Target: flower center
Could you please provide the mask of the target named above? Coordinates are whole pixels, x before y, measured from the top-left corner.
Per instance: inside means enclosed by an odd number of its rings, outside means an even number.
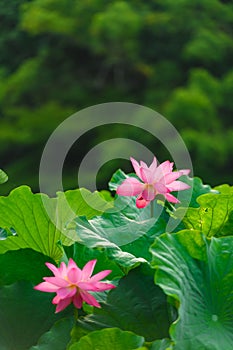
[[[153,185],[151,184],[145,184],[144,197],[146,200],[150,200],[154,199],[155,195],[156,195],[156,191]]]

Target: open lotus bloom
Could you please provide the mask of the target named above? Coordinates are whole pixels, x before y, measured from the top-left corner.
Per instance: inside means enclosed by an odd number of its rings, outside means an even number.
[[[142,208],[146,207],[149,203],[155,199],[156,195],[163,195],[168,202],[175,203],[179,203],[179,200],[170,193],[173,191],[179,191],[188,189],[190,186],[181,181],[176,181],[180,176],[189,174],[190,170],[186,169],[181,170],[173,172],[173,165],[170,161],[166,161],[158,165],[157,163],[157,159],[154,157],[152,164],[148,167],[146,163],[140,160],[140,165],[132,156],[130,159],[136,174],[140,180],[139,180],[134,177],[129,177],[123,181],[123,182],[117,189],[116,194],[123,196],[137,196],[136,205],[138,208]]]
[[[69,259],[68,265],[67,267],[63,261],[58,269],[55,265],[46,262],[46,266],[54,273],[54,277],[45,277],[43,278],[45,282],[43,282],[34,287],[34,289],[45,292],[54,292],[58,295],[54,297],[52,302],[57,305],[56,309],[56,313],[61,311],[66,308],[69,304],[73,303],[76,308],[81,308],[83,301],[95,307],[101,307],[93,295],[89,293],[90,291],[99,292],[115,288],[114,284],[99,281],[111,273],[111,270],[105,270],[96,274],[91,276],[97,260],[91,260],[81,270],[72,259]]]

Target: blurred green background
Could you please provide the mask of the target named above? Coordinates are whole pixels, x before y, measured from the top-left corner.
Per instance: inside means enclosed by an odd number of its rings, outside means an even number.
[[[195,175],[202,177],[204,182],[214,185],[227,182],[232,184],[233,125],[232,121],[233,103],[233,39],[232,35],[233,21],[233,2],[216,0],[138,0],[118,1],[96,0],[0,0],[0,152],[1,167],[8,173],[10,181],[1,187],[1,193],[7,193],[11,189],[21,184],[29,184],[36,192],[38,188],[38,174],[40,158],[45,144],[52,131],[65,119],[73,113],[86,107],[104,102],[123,101],[137,103],[154,109],[169,119],[181,134],[191,154]],[[93,145],[109,138],[123,136],[119,128],[107,129],[103,127],[93,131],[81,139],[66,165],[65,189],[76,187],[74,172],[77,163]],[[114,169],[121,165],[126,171],[129,164],[117,162],[104,166],[98,180],[98,187],[104,188]],[[159,147],[155,149],[155,141],[148,135],[142,138],[145,143],[158,157],[161,162],[166,156]]]

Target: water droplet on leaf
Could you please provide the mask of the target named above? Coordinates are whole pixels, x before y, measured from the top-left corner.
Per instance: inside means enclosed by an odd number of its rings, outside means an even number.
[[[213,316],[212,314],[212,321],[217,322],[218,320],[218,316],[214,314]]]

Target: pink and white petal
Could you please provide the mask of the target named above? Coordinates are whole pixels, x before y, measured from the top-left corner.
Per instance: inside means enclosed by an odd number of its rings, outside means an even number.
[[[130,157],[131,162],[136,174],[139,178],[141,178],[140,175],[141,177],[140,170],[140,166],[138,162],[132,157]]]
[[[169,193],[167,193],[164,195],[167,201],[173,203],[180,203],[180,201],[175,197]]]
[[[94,297],[95,296],[93,296],[87,292],[83,291],[80,291],[80,294],[83,300],[84,301],[90,305],[100,308],[100,305]]]
[[[47,282],[48,282],[58,287],[67,287],[69,284],[70,283],[66,280],[60,277],[44,277],[43,279]]]
[[[144,161],[140,161],[140,167],[142,167],[146,169],[149,169],[147,165]]]
[[[61,288],[57,290],[57,295],[58,295],[60,299],[65,299],[69,297],[73,297],[75,294],[77,290],[78,289],[74,286],[72,286],[65,288]]]
[[[75,268],[81,271],[81,269],[79,269],[75,261],[71,258],[70,258],[68,262],[68,269],[71,269]]]
[[[174,171],[176,172],[172,172],[166,175],[165,175],[164,179],[166,184],[170,184],[172,182],[176,180],[181,176],[182,176],[182,173],[179,171]]]
[[[95,284],[98,282],[91,283],[91,282],[80,281],[79,283],[78,281],[78,288],[83,291],[97,291],[96,286],[95,288]]]
[[[72,284],[76,284],[81,278],[82,274],[82,272],[79,268],[78,269],[76,265],[75,267],[69,268],[67,275],[68,279]]]
[[[147,206],[148,204],[149,206],[150,201],[145,200],[143,197],[139,196],[136,200],[136,204],[137,208],[141,209]]]
[[[116,286],[110,283],[100,282],[96,282],[95,284],[94,282],[95,289],[96,287],[95,291],[103,291],[112,289],[116,288]]]
[[[72,298],[65,298],[67,299],[60,300],[57,305],[55,313],[57,313],[63,310],[69,305],[70,305],[70,304],[72,300]]]
[[[141,179],[147,184],[149,184],[153,183],[153,177],[154,175],[152,171],[147,168],[148,169],[144,168],[142,168],[140,169],[141,175]]]
[[[143,190],[145,185],[135,178],[131,177],[130,177],[123,181],[123,182],[117,189],[116,193],[119,195],[124,196],[134,196],[140,194]]]
[[[84,291],[91,291],[95,292],[108,290],[116,287],[115,286],[115,285],[109,283],[101,282],[79,282],[78,285],[79,288]]]
[[[57,294],[53,299],[52,302],[54,304],[58,304],[61,299]]]
[[[90,278],[90,282],[97,282],[109,275],[112,271],[113,270],[105,270],[103,271],[102,271],[94,275]]]
[[[94,260],[92,260],[87,263],[86,264],[83,268],[82,270],[82,274],[81,279],[83,281],[85,281],[91,277],[93,271],[97,261],[95,258]]]
[[[167,186],[170,192],[171,191],[178,191],[185,190],[190,188],[190,186],[185,183],[181,181],[174,181],[168,185]]]
[[[168,192],[169,192],[166,186],[162,183],[158,182],[159,183],[155,183],[154,186],[155,191],[159,194],[164,194]]]
[[[170,172],[174,171],[173,170],[174,162],[170,162]]]
[[[83,301],[81,296],[79,292],[75,294],[72,301],[73,301],[74,306],[79,309],[82,307],[82,303]]]
[[[155,172],[157,168],[157,161],[156,157],[154,157],[152,162],[150,166],[149,165],[149,169],[152,173],[156,173]]]
[[[170,161],[166,161],[162,163],[161,163],[157,168],[154,173],[153,180],[154,184],[155,183],[159,181],[172,171],[172,169],[171,171],[172,166]]]
[[[63,262],[61,262],[60,267],[58,269],[60,276],[61,277],[66,277],[67,275],[67,267],[65,263]]]
[[[173,168],[173,165],[174,163],[167,160],[167,161],[164,162],[159,165],[159,166],[164,174],[164,175],[168,173],[172,172]]]
[[[191,170],[189,169],[183,169],[178,171],[183,175],[189,175],[189,174]]]
[[[142,193],[142,197],[147,201],[150,201],[154,199],[156,194],[156,192],[153,185],[148,185],[150,186],[146,186],[146,187]]]
[[[59,287],[52,284],[48,282],[43,282],[39,284],[34,287],[35,290],[38,290],[44,292],[58,292],[56,291],[60,288]]]
[[[46,262],[45,265],[53,272],[55,276],[58,275],[60,275],[60,273],[57,267],[54,265],[50,263]]]

